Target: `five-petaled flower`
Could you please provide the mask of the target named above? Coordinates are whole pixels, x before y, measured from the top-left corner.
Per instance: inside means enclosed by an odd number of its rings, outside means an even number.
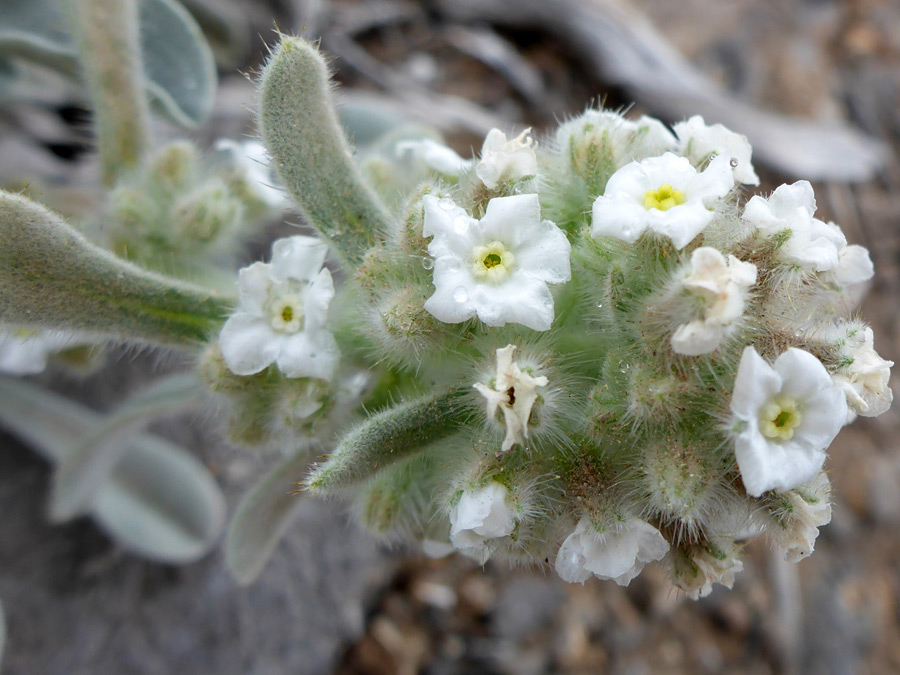
[[[583,516],[574,531],[567,537],[558,551],[555,563],[557,572],[564,581],[571,583],[584,583],[592,574],[600,579],[614,579],[619,586],[625,586],[640,573],[646,563],[659,560],[669,551],[669,545],[658,530],[640,519],[629,517],[613,528],[598,530],[589,517]]]
[[[729,158],[723,155],[715,157],[702,172],[698,172],[686,158],[668,152],[663,155],[628,164],[612,175],[607,184],[605,193],[594,200],[592,214],[592,237],[611,236],[633,244],[647,229],[669,238],[678,249],[685,248],[714,218],[713,204],[729,193],[734,184]]]
[[[237,375],[250,375],[261,371],[274,362],[286,377],[313,377],[327,380],[333,376],[339,361],[338,347],[333,336],[326,328],[328,306],[334,295],[333,281],[329,269],[322,268],[327,252],[327,245],[314,238],[299,235],[278,240],[272,245],[272,263],[257,262],[241,270],[238,281],[239,303],[237,310],[225,323],[219,337],[220,348],[228,368]]]
[[[424,196],[424,236],[433,238],[427,250],[434,259],[433,281],[436,292],[425,301],[425,309],[441,322],[458,323],[477,316],[487,326],[501,326],[507,323],[519,323],[535,330],[544,331],[550,328],[554,315],[553,299],[547,284],[566,283],[571,277],[569,258],[571,247],[565,234],[552,222],[540,219],[540,205],[536,193],[490,199],[484,217],[477,221],[450,199]]]
[[[717,250],[710,247],[700,247],[692,252],[690,264],[690,272],[683,282],[684,287],[701,299],[704,305],[703,317],[679,326],[672,336],[671,343],[675,353],[694,356],[709,353],[717,348],[743,314],[747,289],[756,282],[757,271],[755,265],[740,260],[731,254],[727,259]]]
[[[502,452],[508,452],[515,443],[523,443],[528,435],[529,420],[534,406],[538,398],[538,389],[547,386],[548,380],[546,376],[534,376],[521,370],[518,364],[513,361],[513,355],[516,349],[515,345],[509,345],[496,351],[497,366],[496,373],[489,386],[483,383],[477,383],[472,386],[486,399],[488,419],[494,419],[498,408],[503,412],[506,428],[506,435],[501,447]]]
[[[847,419],[847,406],[844,393],[819,360],[804,350],[789,348],[770,365],[749,345],[744,351],[737,372],[730,407],[736,419],[735,454],[744,485],[749,495],[756,497],[769,490],[786,491],[808,482],[817,475],[825,461],[825,451]]]

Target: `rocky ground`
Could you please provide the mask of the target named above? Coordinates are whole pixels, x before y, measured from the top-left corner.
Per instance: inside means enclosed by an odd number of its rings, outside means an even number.
[[[238,589],[227,576],[220,553],[182,569],[155,565],[123,554],[88,522],[52,528],[43,522],[49,470],[9,436],[0,455],[0,592],[11,624],[4,671],[15,675],[213,674],[427,674],[747,673],[884,674],[900,672],[900,409],[875,420],[861,420],[838,436],[827,465],[835,488],[834,520],[820,535],[814,556],[796,565],[785,564],[761,542],[751,542],[734,590],[720,589],[696,603],[673,591],[662,569],[651,566],[625,590],[608,581],[566,586],[548,569],[510,569],[490,562],[484,569],[458,556],[435,560],[380,544],[356,526],[338,504],[309,501],[258,583]],[[599,67],[557,25],[518,25],[506,15],[465,16],[447,3],[193,0],[191,7],[216,7],[245,21],[244,39],[222,51],[222,89],[216,117],[203,132],[207,138],[248,133],[253,87],[240,73],[260,63],[259,32],[267,41],[273,15],[281,27],[323,36],[348,100],[404,101],[405,109],[428,116],[437,100],[443,115],[438,121],[461,153],[479,145],[482,126],[494,123],[542,128],[596,100],[678,119],[674,99],[648,94],[648,84]],[[768,110],[819,121],[843,120],[881,141],[889,152],[883,168],[864,182],[821,181],[815,184],[821,216],[841,223],[852,242],[870,246],[878,273],[860,312],[875,328],[878,351],[900,363],[900,161],[900,6],[891,0],[796,0],[787,3],[639,0],[630,5],[710,80],[739,99]],[[234,500],[264,460],[226,448],[207,425],[186,417],[157,429],[201,454]],[[55,380],[55,386],[99,408],[109,404],[160,363],[156,355],[135,357],[129,351],[87,381]],[[23,115],[0,133],[46,140],[48,133],[77,150],[82,131],[60,121],[58,128],[35,128]],[[83,160],[77,151],[64,158],[19,144],[25,165],[78,175]],[[797,177],[761,164],[764,191]],[[17,160],[5,141],[4,181]],[[613,11],[618,4],[592,0],[583,4]]]

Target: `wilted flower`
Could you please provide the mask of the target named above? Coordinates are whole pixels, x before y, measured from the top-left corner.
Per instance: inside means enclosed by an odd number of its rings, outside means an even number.
[[[727,259],[716,249],[709,247],[700,247],[691,254],[690,272],[683,282],[684,287],[701,298],[705,306],[702,318],[682,325],[673,334],[671,342],[675,353],[694,356],[711,352],[717,348],[743,313],[747,289],[755,283],[757,271],[755,265],[742,261],[730,254]]]
[[[487,401],[487,414],[489,419],[493,419],[499,406],[503,412],[506,426],[506,434],[501,448],[503,452],[509,451],[514,444],[523,442],[527,438],[529,421],[533,407],[538,397],[537,389],[548,385],[548,379],[544,376],[535,377],[522,371],[512,358],[516,348],[513,344],[506,347],[496,350],[497,365],[496,372],[490,387],[482,383],[477,383],[473,386]]]

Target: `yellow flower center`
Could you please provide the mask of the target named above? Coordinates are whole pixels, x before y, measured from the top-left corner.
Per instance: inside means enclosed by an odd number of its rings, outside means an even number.
[[[494,241],[484,246],[476,246],[473,251],[473,258],[472,273],[476,280],[494,283],[499,283],[506,279],[511,272],[515,261],[514,255],[500,241]]]
[[[763,406],[760,412],[760,430],[764,436],[771,439],[788,440],[792,438],[794,431],[803,420],[796,400],[786,395],[778,395]]]
[[[295,294],[286,294],[276,299],[272,304],[270,308],[270,323],[272,328],[280,332],[293,333],[299,332],[303,326],[303,321],[302,300],[300,296]]]
[[[644,196],[644,207],[648,210],[653,209],[657,209],[661,211],[666,211],[674,207],[685,203],[686,199],[683,192],[674,188],[669,184],[664,184],[655,190],[648,190]]]

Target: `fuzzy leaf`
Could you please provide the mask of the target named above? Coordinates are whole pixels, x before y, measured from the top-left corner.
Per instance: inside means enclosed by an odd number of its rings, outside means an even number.
[[[282,181],[293,199],[313,225],[352,266],[359,266],[366,252],[387,230],[388,217],[373,192],[363,183],[332,103],[328,71],[324,59],[313,45],[303,39],[284,36],[263,71],[260,104],[260,128],[262,137]]]
[[[302,502],[302,495],[297,494],[298,484],[297,480],[309,462],[309,446],[303,446],[291,456],[279,463],[243,496],[228,529],[225,544],[226,566],[240,585],[248,585],[254,581],[264,568],[280,540],[295,517]]]
[[[141,48],[146,79],[146,88],[157,108],[176,123],[186,127],[196,127],[206,120],[212,110],[217,86],[217,74],[212,52],[199,27],[187,10],[174,0],[143,0],[139,3]]]
[[[108,482],[99,487],[90,509],[90,516],[124,548],[137,555],[163,562],[176,564],[194,561],[206,554],[216,542],[224,525],[225,511],[224,499],[214,479],[203,465],[182,449],[152,435],[139,435],[128,441],[127,451],[113,471]],[[61,461],[72,447],[73,440],[86,437],[102,425],[103,417],[94,411],[28,383],[8,378],[0,378],[0,422],[8,430],[29,444],[53,464]]]
[[[22,196],[0,191],[0,317],[9,322],[51,328],[67,328],[126,338],[140,339],[167,344],[189,344],[208,339],[228,313],[231,303],[214,292],[141,269],[92,244],[54,213]]]
[[[140,38],[146,90],[160,112],[177,124],[193,127],[203,122],[211,111],[216,87],[216,73],[211,51],[196,23],[188,12],[174,0],[140,0],[139,7],[141,28]],[[73,76],[78,74],[77,52],[68,21],[60,0],[3,0],[0,4],[0,54],[26,57]]]
[[[342,488],[373,476],[380,470],[425,448],[428,444],[451,434],[469,413],[461,390],[452,390],[396,406],[378,413],[344,436],[337,447],[324,463],[317,465],[304,483],[305,488],[319,494]]]
[[[153,419],[176,412],[184,412],[202,402],[200,383],[194,373],[173,375],[155,382],[117,409],[60,461],[55,472],[49,507],[50,520],[54,522],[63,522],[80,515],[90,508],[93,497],[103,484],[128,448],[128,441]]]

